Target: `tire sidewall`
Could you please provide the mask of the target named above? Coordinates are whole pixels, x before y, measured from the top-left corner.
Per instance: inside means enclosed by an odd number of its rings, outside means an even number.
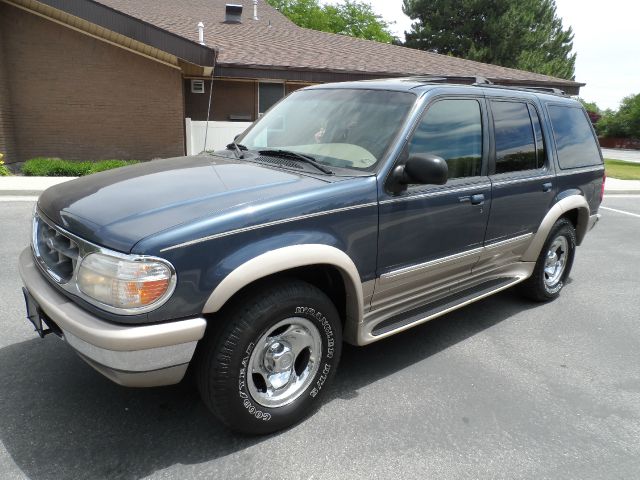
[[[553,298],[557,297],[563,288],[571,270],[575,254],[576,242],[575,232],[571,226],[564,222],[557,225],[553,230],[541,253],[540,260],[542,266],[540,270],[540,280],[542,289],[549,298]],[[567,255],[567,259],[564,270],[561,276],[555,284],[550,287],[545,281],[544,268],[544,264],[548,250],[552,243],[560,236],[564,236],[567,241],[569,251]]]
[[[234,384],[227,387],[235,389],[227,406],[231,410],[226,413],[233,416],[233,424],[241,429],[251,433],[270,432],[287,426],[298,421],[312,411],[326,390],[325,385],[332,379],[339,361],[341,350],[341,325],[336,309],[328,299],[296,297],[286,299],[269,307],[260,318],[252,322],[251,328],[247,329],[239,340],[230,363],[233,371],[228,380]],[[322,342],[322,349],[319,367],[312,380],[305,390],[289,404],[278,407],[267,407],[262,405],[252,397],[248,387],[248,375],[251,375],[249,365],[251,356],[256,347],[256,343],[274,325],[280,321],[291,317],[299,317],[307,319],[318,329]]]

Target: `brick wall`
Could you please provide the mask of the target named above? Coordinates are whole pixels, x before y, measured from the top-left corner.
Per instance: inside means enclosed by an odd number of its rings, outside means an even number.
[[[16,160],[17,153],[15,147],[13,124],[13,118],[10,103],[10,94],[9,85],[6,79],[5,70],[4,47],[4,30],[0,28],[0,153],[4,153],[4,162],[9,163]],[[2,15],[2,4],[0,4],[0,15]]]
[[[12,161],[21,161],[38,156],[54,156],[72,159],[102,159],[111,158],[143,160],[184,154],[184,104],[180,71],[72,30],[0,2],[0,27],[5,55],[5,80],[11,92],[10,104],[16,149]]]

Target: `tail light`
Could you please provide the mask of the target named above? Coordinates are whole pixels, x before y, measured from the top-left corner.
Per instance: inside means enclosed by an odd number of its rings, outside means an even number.
[[[604,197],[605,188],[606,176],[606,172],[604,172],[603,175],[601,188],[600,197],[600,198],[601,203]]]

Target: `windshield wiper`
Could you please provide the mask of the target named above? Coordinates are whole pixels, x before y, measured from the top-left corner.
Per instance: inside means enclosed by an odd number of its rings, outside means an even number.
[[[225,147],[230,150],[234,150],[236,157],[240,159],[244,159],[244,155],[243,151],[249,150],[248,149],[245,145],[239,144],[234,141],[234,142],[230,143]]]
[[[269,156],[278,156],[292,159],[301,161],[309,164],[313,166],[324,173],[329,175],[333,175],[332,171],[318,162],[312,157],[308,155],[298,153],[294,151],[286,150],[274,149],[269,150],[260,150],[258,153],[262,155]]]

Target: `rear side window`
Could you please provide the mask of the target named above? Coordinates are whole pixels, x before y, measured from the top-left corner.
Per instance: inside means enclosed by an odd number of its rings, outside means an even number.
[[[588,118],[581,108],[555,105],[550,105],[548,108],[558,155],[559,164],[562,169],[567,169],[597,165],[602,163],[597,143],[591,129]]]
[[[450,179],[465,177],[477,176],[481,175],[482,157],[482,125],[480,105],[477,100],[469,99],[447,99],[438,101],[431,105],[415,132],[409,146],[409,154],[430,154],[437,155],[446,160],[448,166]]]
[[[496,153],[495,173],[497,174],[541,168],[544,164],[544,151],[538,152],[536,137],[527,103],[519,102],[493,101],[491,105],[494,122]],[[540,125],[536,123],[538,130]],[[541,134],[538,135],[541,141]]]

